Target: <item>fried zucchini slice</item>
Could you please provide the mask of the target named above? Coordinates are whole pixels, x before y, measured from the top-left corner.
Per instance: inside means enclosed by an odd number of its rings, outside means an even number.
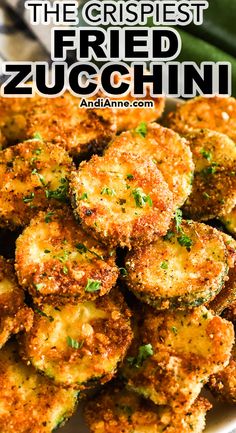
[[[213,394],[221,400],[231,403],[236,403],[236,346],[234,345],[231,358],[229,363],[227,367],[220,372],[216,374],[211,376],[208,384]]]
[[[216,297],[209,303],[208,307],[213,310],[217,314],[221,314],[225,310],[230,309],[236,300],[236,245],[236,241],[230,236],[224,233],[221,233],[227,249],[228,261],[229,272],[224,285],[222,289]],[[226,313],[227,316],[227,310]]]
[[[149,401],[142,398],[136,394],[119,387],[110,386],[96,397],[90,400],[85,407],[85,419],[90,429],[91,433],[177,433],[201,433],[204,429],[206,412],[211,408],[211,404],[204,398],[199,398],[187,412],[183,414],[175,414],[168,406],[156,406]]]
[[[30,224],[23,232],[16,241],[16,270],[19,282],[34,297],[36,302],[44,301],[51,303],[51,298],[59,302],[68,302],[68,298],[74,297],[76,302],[82,300],[91,300],[108,293],[115,283],[118,276],[118,269],[115,263],[116,256],[115,251],[104,246],[86,234],[76,222],[70,209],[62,209],[48,212],[41,212],[31,220]]]
[[[198,306],[207,302],[214,297],[222,288],[228,270],[227,261],[227,251],[220,233],[215,229],[204,224],[191,221],[182,221],[181,225],[174,223],[170,230],[164,238],[159,238],[155,242],[132,251],[127,254],[125,265],[127,272],[125,279],[129,288],[138,298],[144,302],[149,304],[158,309],[176,308],[181,309]]]
[[[225,215],[225,216],[220,218],[221,221],[225,226],[230,233],[235,237],[236,237],[236,207],[234,207],[231,212]]]
[[[65,422],[67,418],[73,414],[76,404],[78,394],[74,389],[67,390],[55,386],[52,382],[38,374],[32,367],[25,365],[19,357],[18,352],[18,348],[15,342],[7,345],[0,351],[0,372],[1,394],[0,429],[1,433],[27,433],[31,432],[44,433],[50,433]]]
[[[8,148],[0,152],[0,226],[14,229],[15,227],[27,225],[37,210],[43,210],[48,208],[48,206],[57,207],[61,207],[61,203],[68,200],[67,194],[68,190],[68,176],[73,167],[73,162],[67,153],[58,146],[47,143],[37,140],[26,141],[17,145]]]
[[[63,95],[55,98],[47,98],[37,97],[34,101],[33,107],[27,111],[26,120],[26,129],[25,134],[27,139],[33,137],[35,133],[40,134],[44,140],[54,144],[58,144],[68,151],[73,156],[79,156],[85,154],[95,153],[104,149],[113,136],[116,131],[116,118],[111,108],[108,117],[107,111],[82,108],[79,106],[81,100],[66,91]]]
[[[214,315],[204,307],[199,307],[185,312],[179,311],[166,311],[157,314],[154,310],[148,309],[144,315],[143,325],[138,327],[137,334],[130,349],[122,370],[122,374],[126,379],[128,388],[133,390],[159,405],[169,405],[177,411],[188,410],[199,394],[203,386],[208,380],[210,375],[217,373],[228,364],[234,339],[233,325],[220,317]]]
[[[97,300],[74,304],[68,304],[59,308],[44,304],[39,311],[37,308],[33,326],[30,331],[19,338],[21,354],[26,361],[31,363],[36,369],[53,379],[58,384],[79,388],[93,385],[97,382],[104,383],[112,378],[116,371],[118,363],[122,360],[132,339],[132,333],[130,323],[130,313],[121,294],[115,291],[108,295]]]
[[[75,214],[79,217],[84,228],[98,239],[113,246],[128,246],[149,243],[158,236],[166,234],[173,214],[173,202],[172,195],[162,175],[151,159],[145,159],[136,155],[115,150],[101,157],[95,156],[88,162],[82,162],[78,172],[74,172],[71,177],[70,188]]]
[[[129,131],[123,133],[114,140],[108,148],[106,152],[112,151],[116,149],[127,152],[131,152],[135,154],[139,154],[144,157],[150,157],[161,172],[170,189],[173,193],[174,202],[177,207],[181,207],[184,203],[191,191],[191,186],[194,168],[191,151],[185,139],[180,137],[178,134],[171,130],[154,123],[149,124],[141,123],[136,129]]]
[[[172,129],[182,134],[184,134],[197,129],[207,128],[228,135],[236,143],[236,99],[232,97],[203,97],[201,96],[190,100],[183,104],[179,105],[176,111],[169,114],[168,119],[168,126]]]
[[[13,261],[7,260],[0,256],[0,349],[12,335],[24,330],[24,329],[29,330],[33,322],[33,313],[31,309],[25,306],[24,301],[24,292],[18,285],[14,271]]]
[[[236,206],[236,173],[235,169],[236,163],[236,144],[229,138],[225,135],[205,129],[192,132],[186,136],[191,148],[195,165],[195,170],[192,191],[187,200],[184,206],[184,211],[187,216],[199,220],[208,220],[219,216],[226,215]]]
[[[33,101],[31,100],[34,98],[10,98],[0,97],[0,148],[4,148],[8,145],[12,145],[25,139],[25,134],[26,122],[25,113],[30,107]]]

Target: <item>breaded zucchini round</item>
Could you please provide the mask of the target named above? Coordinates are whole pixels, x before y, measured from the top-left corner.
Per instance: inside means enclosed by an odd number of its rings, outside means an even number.
[[[225,135],[205,129],[192,132],[186,136],[191,148],[195,165],[195,170],[192,191],[184,206],[184,211],[187,216],[195,219],[206,220],[227,214],[236,206],[236,144],[229,138]]]
[[[127,382],[128,387],[159,405],[169,405],[177,411],[188,410],[199,394],[203,386],[208,380],[209,376],[220,371],[228,364],[234,339],[233,325],[220,317],[214,315],[204,307],[199,307],[185,312],[177,311],[169,311],[158,313],[150,309],[144,315],[143,325],[138,327],[138,333],[128,353],[122,372]]]
[[[204,429],[206,412],[211,408],[211,404],[204,398],[199,398],[187,412],[182,414],[176,414],[168,407],[155,406],[153,403],[140,397],[136,394],[121,388],[109,386],[106,390],[101,392],[98,396],[90,400],[85,407],[85,419],[90,429],[91,433],[161,433],[201,433]]]
[[[68,151],[72,156],[79,156],[82,154],[95,153],[104,149],[104,148],[111,139],[116,131],[116,118],[111,108],[108,117],[107,111],[91,109],[80,107],[80,99],[72,95],[67,91],[63,95],[55,98],[45,98],[39,97],[35,98],[33,106],[27,111],[26,120],[26,127],[25,134],[26,138],[32,138],[35,133],[40,134],[44,141],[58,144]]]
[[[225,215],[225,216],[220,218],[222,222],[230,233],[235,237],[236,237],[236,207],[234,207],[230,213]]]
[[[232,97],[203,97],[201,96],[190,100],[185,103],[180,105],[175,112],[169,114],[168,122],[168,126],[174,130],[182,134],[185,134],[196,129],[206,128],[220,132],[227,135],[236,143],[236,99]]]
[[[216,397],[217,397],[221,400],[231,403],[236,403],[236,346],[234,345],[231,358],[229,363],[227,367],[220,372],[210,377],[209,385],[210,389]]]
[[[178,134],[171,130],[154,123],[149,124],[141,123],[137,128],[131,131],[124,132],[113,141],[107,150],[107,153],[116,149],[127,152],[131,152],[135,154],[139,154],[144,157],[150,157],[161,172],[170,189],[173,193],[174,202],[177,207],[181,207],[190,193],[194,168],[191,151],[185,139],[180,137]]]
[[[18,353],[18,348],[16,344],[12,343],[2,349],[0,353],[0,372],[1,394],[0,429],[1,433],[50,433],[65,422],[67,418],[71,416],[75,408],[78,393],[74,389],[67,390],[55,386],[52,382],[38,374],[33,368],[24,364],[20,359]]]
[[[25,139],[25,133],[26,123],[25,112],[30,109],[30,107],[33,101],[33,98],[10,98],[0,97],[0,148],[10,145],[15,144]]]
[[[33,313],[31,309],[25,306],[24,301],[24,292],[18,285],[14,271],[13,263],[9,260],[7,260],[0,256],[0,349],[5,344],[12,334],[15,334],[25,329],[29,330],[33,322]]]
[[[16,270],[19,282],[24,288],[28,290],[38,303],[44,298],[44,301],[50,303],[54,300],[58,303],[68,302],[69,297],[75,298],[76,302],[82,300],[91,300],[108,293],[115,283],[118,276],[118,269],[115,263],[116,256],[115,251],[104,246],[85,233],[75,220],[70,209],[63,209],[46,212],[41,212],[32,219],[29,225],[18,238],[16,242]]]
[[[148,243],[160,235],[165,235],[168,229],[173,212],[173,204],[172,195],[162,175],[151,159],[145,159],[136,155],[115,150],[102,157],[95,156],[88,162],[82,162],[78,172],[74,172],[71,177],[70,190],[75,213],[80,219],[84,228],[100,240],[113,246],[128,246]]]
[[[35,310],[34,324],[30,331],[19,338],[21,355],[26,361],[31,363],[38,370],[53,379],[58,384],[80,388],[92,386],[96,383],[104,383],[112,378],[116,371],[118,363],[123,359],[130,344],[132,337],[130,322],[130,313],[121,294],[115,291],[110,294],[94,301],[90,301],[74,305],[70,304],[58,308],[46,304]]]
[[[47,143],[37,139],[24,142],[6,149],[0,152],[0,226],[5,227],[13,228],[27,225],[37,210],[47,209],[50,205],[53,207],[61,207],[61,203],[68,200],[67,194],[68,190],[68,176],[73,167],[73,162],[67,153],[58,146]]]
[[[198,306],[207,302],[214,297],[222,288],[228,270],[227,261],[227,251],[220,233],[215,229],[204,224],[191,221],[183,221],[180,226],[174,223],[165,237],[161,238],[150,244],[131,251],[127,254],[125,265],[127,272],[125,280],[132,291],[139,299],[159,309],[176,308],[183,309],[187,307],[193,307]]]
[[[216,297],[208,304],[208,308],[212,310],[217,314],[221,314],[225,309],[226,317],[227,319],[227,310],[231,308],[234,303],[236,299],[236,241],[230,236],[224,233],[221,233],[222,236],[227,249],[228,257],[228,263],[229,271],[224,285],[222,289]]]

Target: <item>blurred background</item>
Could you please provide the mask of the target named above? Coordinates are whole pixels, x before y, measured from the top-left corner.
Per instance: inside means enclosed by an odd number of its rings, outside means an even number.
[[[233,95],[236,96],[236,0],[209,0],[209,9],[205,11],[203,25],[199,26],[193,25],[177,28],[182,38],[183,46],[178,61],[194,61],[198,63],[205,61],[229,61],[232,66]],[[26,61],[44,60],[50,62],[50,26],[31,26],[28,15],[25,10],[24,6],[25,0],[0,0],[0,63],[7,60]],[[78,1],[79,14],[84,2]],[[72,63],[74,58],[68,58],[68,63]],[[4,80],[4,76],[0,76],[0,82]]]

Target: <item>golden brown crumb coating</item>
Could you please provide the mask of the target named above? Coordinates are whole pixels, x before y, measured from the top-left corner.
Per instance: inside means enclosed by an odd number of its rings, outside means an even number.
[[[229,232],[235,237],[236,237],[236,207],[234,207],[231,212],[227,214],[220,218],[223,223]]]
[[[14,267],[12,261],[6,259],[0,256],[0,349],[12,335],[24,330],[24,329],[29,330],[33,322],[33,311],[24,304],[24,292],[19,286],[14,271]]]
[[[159,309],[175,308],[184,309],[188,307],[194,307],[205,303],[216,296],[223,286],[228,271],[227,260],[227,251],[220,233],[215,229],[204,224],[191,221],[182,221],[181,225],[176,227],[176,222],[172,225],[167,235],[162,239],[161,237],[151,244],[133,250],[127,254],[125,265],[127,272],[125,279],[129,287],[139,299]]]
[[[56,297],[58,302],[67,302],[69,297],[74,297],[77,301],[94,299],[109,292],[114,285],[118,276],[118,269],[115,263],[116,256],[115,251],[106,247],[86,234],[81,227],[75,220],[70,209],[64,209],[47,212],[41,212],[32,219],[29,225],[18,238],[16,244],[16,271],[20,284],[31,293],[38,303],[44,298],[45,302],[49,302]]]
[[[108,295],[94,301],[90,301],[74,304],[67,304],[59,308],[43,304],[40,309],[36,308],[33,327],[29,332],[19,337],[21,354],[26,361],[31,363],[37,369],[53,379],[58,384],[79,388],[109,381],[116,372],[118,364],[124,357],[132,339],[132,334],[130,322],[130,313],[121,294],[115,290]]]
[[[150,309],[144,315],[144,322],[138,326],[137,335],[128,353],[122,373],[126,379],[127,387],[150,399],[158,405],[169,405],[177,411],[184,411],[189,409],[199,394],[203,386],[208,380],[210,375],[217,373],[228,364],[234,339],[233,325],[220,317],[214,315],[204,307],[199,307],[185,312],[179,311],[157,313]]]
[[[36,211],[46,209],[50,206],[55,207],[61,207],[61,203],[67,201],[68,185],[68,176],[73,167],[73,162],[67,153],[58,146],[47,143],[37,140],[26,141],[17,145],[8,148],[0,152],[0,226],[13,229],[19,226],[24,226],[28,224]]]
[[[84,228],[100,240],[113,246],[125,246],[129,248],[133,245],[148,243],[158,236],[166,234],[173,214],[173,202],[172,195],[162,175],[151,159],[145,159],[136,155],[115,150],[101,157],[95,156],[88,162],[82,162],[78,171],[73,173],[71,177],[70,189],[75,213],[79,217]]]
[[[231,358],[229,363],[227,367],[226,367],[220,372],[210,377],[209,385],[210,389],[216,397],[221,400],[231,403],[236,403],[236,346],[234,345]]]
[[[38,374],[33,368],[25,365],[18,356],[18,348],[15,342],[7,345],[0,351],[0,377],[1,399],[0,424],[0,433],[50,433],[65,422],[67,418],[71,416],[76,406],[77,394],[74,390],[67,390],[55,386],[52,382]]]
[[[191,148],[195,165],[194,179],[191,193],[184,206],[184,211],[188,217],[195,219],[206,220],[227,214],[235,207],[236,201],[236,173],[235,169],[236,163],[236,147],[234,142],[227,136],[214,131],[204,129],[192,132],[186,136]]]
[[[227,135],[236,143],[236,99],[232,97],[207,97],[201,96],[190,100],[185,103],[180,105],[175,112],[169,114],[168,122],[168,126],[174,130],[182,134],[185,134],[196,129],[208,128],[209,129],[220,132]]]
[[[154,123],[147,124],[141,123],[136,129],[122,133],[116,139],[112,141],[106,152],[107,153],[116,149],[126,152],[131,152],[142,156],[151,158],[161,172],[170,189],[173,193],[174,203],[177,207],[181,207],[190,193],[194,168],[191,151],[186,140],[173,131],[158,124]]]
[[[199,398],[187,412],[180,415],[175,413],[168,406],[157,406],[134,393],[113,385],[108,387],[105,391],[101,391],[97,397],[91,399],[85,406],[85,419],[90,429],[91,433],[177,433],[201,433],[205,426],[205,417],[206,413],[211,407],[210,403],[204,398]]]

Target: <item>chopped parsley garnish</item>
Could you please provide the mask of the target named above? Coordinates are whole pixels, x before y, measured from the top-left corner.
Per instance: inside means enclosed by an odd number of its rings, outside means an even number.
[[[174,325],[173,327],[172,325],[171,330],[175,335],[177,335],[178,331],[176,327]]]
[[[32,202],[35,196],[34,192],[32,192],[28,195],[23,197],[23,199],[22,199],[24,203],[28,203]]]
[[[129,180],[135,179],[133,178],[135,177],[131,174],[129,174],[125,177]]]
[[[141,137],[145,138],[147,134],[147,123],[143,122],[141,122],[135,130],[135,132],[139,134]]]
[[[182,211],[179,209],[177,209],[174,216],[175,224],[176,224],[176,228],[177,232],[182,232],[181,226],[182,222]]]
[[[183,233],[180,237],[177,238],[178,242],[181,246],[185,246],[188,251],[190,251],[191,248],[193,244],[193,242],[187,235]]]
[[[52,316],[48,316],[48,315],[38,308],[34,308],[34,311],[40,315],[47,318],[51,323],[52,321],[53,323],[54,319]]]
[[[67,340],[67,345],[72,348],[77,350],[82,348],[82,347],[84,343],[84,341],[78,342],[78,341],[74,339],[69,336],[68,336],[66,340]]]
[[[39,180],[42,184],[44,186],[46,186],[47,185],[45,180],[44,176],[42,176],[39,172],[38,174],[38,170],[36,168],[32,170],[32,174],[38,175],[37,176]]]
[[[50,253],[51,251],[47,249],[45,249],[44,252],[46,254]]]
[[[212,158],[212,154],[211,152],[204,149],[201,149],[200,152],[203,157],[207,160],[210,161]]]
[[[200,173],[204,176],[215,174],[218,166],[220,164],[212,162],[212,164],[210,166],[206,167],[203,169],[202,169]]]
[[[42,283],[35,283],[33,284],[36,290],[41,290],[39,289],[43,288],[44,284]]]
[[[164,260],[161,264],[160,268],[161,266],[161,268],[166,270],[167,268],[168,270],[168,261]]]
[[[151,208],[153,204],[151,197],[143,192],[141,188],[137,188],[133,190],[132,193],[133,196],[137,207],[138,207],[142,208],[147,202]]]
[[[92,293],[97,291],[100,290],[101,282],[102,281],[90,279],[88,278],[87,284],[85,288],[85,292],[89,292]]]
[[[61,185],[55,190],[45,190],[46,198],[51,199],[55,199],[63,202],[67,202],[68,200],[68,193],[69,187],[68,180],[64,178],[63,177],[60,181]]]
[[[206,192],[203,192],[202,194],[203,198],[208,199],[210,199],[210,195]]]
[[[140,368],[143,364],[143,363],[146,359],[154,354],[153,349],[151,344],[147,344],[139,347],[138,353],[137,357],[128,357],[127,360],[131,365],[137,368]]]
[[[167,233],[164,237],[164,240],[169,240],[174,236],[174,232],[170,230],[169,229]]]
[[[33,139],[36,140],[44,141],[43,140],[42,136],[39,132],[35,132],[33,135]]]
[[[104,187],[101,192],[102,195],[114,196],[115,194],[115,193],[114,189],[108,187]]]
[[[65,250],[62,251],[62,252],[57,255],[54,256],[54,258],[58,259],[61,263],[65,263],[69,258],[69,252]]]
[[[48,223],[52,221],[52,216],[55,214],[53,213],[55,212],[51,211],[47,213],[45,217],[45,222]]]
[[[88,194],[85,192],[84,192],[79,199],[80,200],[84,200],[88,198]]]
[[[76,244],[75,246],[77,249],[81,254],[83,253],[90,252],[88,253],[92,254],[98,258],[98,259],[103,260],[104,260],[102,256],[98,254],[94,251],[88,248],[83,244],[81,243]]]
[[[63,274],[67,275],[68,274],[68,270],[67,266],[63,266],[63,270],[62,268]]]

